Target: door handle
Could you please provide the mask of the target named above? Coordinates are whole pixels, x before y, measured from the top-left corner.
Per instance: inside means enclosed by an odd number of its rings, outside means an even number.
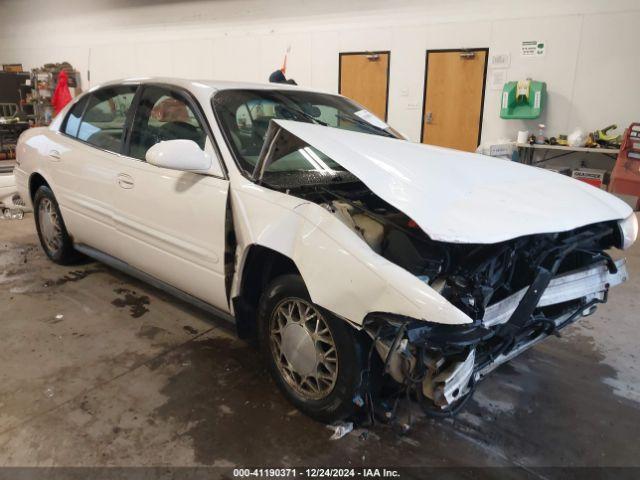
[[[428,111],[430,112],[426,112],[426,122],[427,124],[431,124],[433,120],[433,117],[432,112]]]
[[[120,187],[124,189],[132,189],[134,186],[134,179],[130,175],[122,173],[121,173],[117,175],[117,182]]]
[[[59,151],[57,150],[50,150],[48,155],[54,160],[60,160],[61,156]]]

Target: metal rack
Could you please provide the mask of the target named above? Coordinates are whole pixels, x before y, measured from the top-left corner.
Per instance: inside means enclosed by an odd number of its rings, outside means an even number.
[[[79,86],[80,78],[80,74],[69,63],[63,62],[64,63],[47,64],[40,68],[33,69],[31,75],[31,89],[30,102],[33,106],[36,120],[36,125],[48,125],[52,120],[54,113],[51,101],[56,85],[59,72],[64,69],[68,76],[69,88],[75,88]]]

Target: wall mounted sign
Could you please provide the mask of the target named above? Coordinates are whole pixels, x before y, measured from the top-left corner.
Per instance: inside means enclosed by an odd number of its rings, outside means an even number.
[[[490,56],[489,61],[489,68],[508,68],[510,65],[510,53],[495,53]]]
[[[539,57],[545,55],[546,47],[546,42],[539,40],[535,41],[532,40],[528,41],[521,41],[521,56],[526,57]]]
[[[489,74],[489,84],[491,90],[503,90],[504,85],[507,81],[507,69],[492,69]]]

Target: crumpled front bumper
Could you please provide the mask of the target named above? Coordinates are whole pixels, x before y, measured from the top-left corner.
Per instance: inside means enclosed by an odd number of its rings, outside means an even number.
[[[625,259],[615,261],[615,271],[611,271],[605,262],[557,276],[553,278],[537,304],[537,308],[555,305],[577,300],[582,300],[579,306],[552,319],[556,331],[572,323],[579,318],[593,313],[596,303],[605,302],[609,288],[623,283],[628,277]],[[478,354],[478,348],[481,344],[481,338],[475,346],[470,346],[466,358],[457,362],[448,368],[445,375],[441,374],[432,380],[438,385],[437,390],[432,384],[426,390],[439,392],[438,404],[450,405],[468,393],[473,384],[501,365],[509,361],[547,337],[548,333],[544,332],[515,344],[511,348],[483,361]],[[494,330],[508,322],[524,296],[527,289],[525,288],[486,309],[481,328],[485,330]]]

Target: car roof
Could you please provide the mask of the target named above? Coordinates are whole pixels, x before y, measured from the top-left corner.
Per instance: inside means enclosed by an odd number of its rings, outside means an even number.
[[[210,90],[210,94],[221,90],[235,89],[285,90],[306,91],[331,94],[320,90],[287,84],[275,83],[260,83],[229,81],[211,80],[201,80],[166,77],[132,77],[105,82],[91,88],[90,92],[106,86],[126,84],[140,84],[159,83],[172,85],[184,88],[191,91],[196,91]]]

